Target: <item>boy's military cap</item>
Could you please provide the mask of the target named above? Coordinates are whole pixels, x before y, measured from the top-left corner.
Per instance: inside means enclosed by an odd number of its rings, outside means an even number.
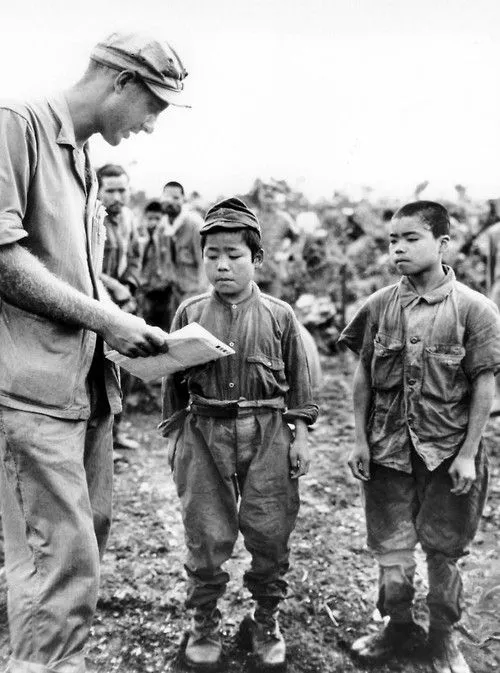
[[[246,228],[254,230],[261,237],[261,229],[257,218],[254,212],[249,209],[243,201],[235,197],[223,200],[211,207],[207,212],[204,219],[204,224],[199,233],[205,234],[216,227],[230,230]]]
[[[128,70],[134,72],[152,93],[166,103],[179,106],[190,107],[182,103],[183,81],[188,74],[175,50],[166,42],[157,40],[149,35],[141,33],[117,33],[112,34],[95,46],[90,55],[91,60],[118,71]]]

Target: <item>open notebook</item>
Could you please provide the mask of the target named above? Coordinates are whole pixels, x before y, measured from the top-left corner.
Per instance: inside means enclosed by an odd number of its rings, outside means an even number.
[[[222,342],[195,321],[180,329],[169,334],[168,338],[169,352],[147,357],[130,358],[113,350],[107,353],[106,357],[135,376],[145,381],[151,381],[162,377],[168,374],[234,354],[234,350]]]

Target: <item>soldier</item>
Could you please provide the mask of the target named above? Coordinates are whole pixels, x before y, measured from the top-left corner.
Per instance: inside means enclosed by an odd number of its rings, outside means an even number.
[[[106,217],[104,221],[106,236],[104,248],[103,269],[100,276],[102,282],[111,298],[122,310],[133,314],[137,312],[136,292],[140,282],[140,263],[141,251],[137,228],[132,211],[127,206],[130,194],[130,184],[129,177],[121,165],[106,164],[97,171],[99,189],[98,196],[106,210]],[[114,449],[134,450],[139,448],[138,442],[127,435],[123,429],[123,412],[116,415],[113,428]],[[128,372],[121,370],[122,403],[124,408],[131,388],[132,378]]]
[[[101,299],[99,280],[104,242],[104,209],[96,204],[97,181],[89,159],[88,139],[97,133],[115,147],[132,133],[153,132],[158,115],[171,104],[178,104],[186,71],[170,46],[141,34],[114,34],[93,48],[88,69],[77,83],[56,95],[34,101],[0,104],[0,271],[1,278],[0,331],[0,489],[5,546],[11,657],[8,670],[14,673],[85,673],[85,648],[97,602],[100,559],[108,537],[111,514],[112,472],[112,418],[120,409],[118,378],[114,365],[103,357],[103,342],[129,357],[158,353],[168,349],[164,333]]]
[[[165,216],[164,224],[172,273],[171,278],[171,285],[173,296],[173,308],[174,312],[183,300],[189,297],[194,296],[206,290],[209,285],[204,271],[199,232],[203,224],[201,216],[195,211],[189,209],[185,203],[185,194],[183,186],[179,182],[171,181],[166,183],[163,189],[161,200]]]
[[[171,264],[167,241],[162,221],[163,208],[160,201],[154,200],[147,204],[144,211],[144,216],[146,227],[146,238],[141,263],[141,313],[148,324],[157,325],[168,332],[173,314],[172,310],[173,302],[171,280],[172,275]]]
[[[279,207],[277,198],[279,190],[277,185],[271,182],[258,182],[253,194],[253,199],[256,203],[258,216],[262,229],[263,248],[267,251],[263,263],[256,275],[256,281],[263,292],[268,293],[280,299],[283,292],[283,281],[286,276],[286,262],[289,257],[291,244],[299,238],[294,222],[290,215]]]

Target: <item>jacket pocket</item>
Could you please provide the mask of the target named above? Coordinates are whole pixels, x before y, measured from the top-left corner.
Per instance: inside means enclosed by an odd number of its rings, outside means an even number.
[[[469,389],[468,381],[462,366],[462,362],[465,355],[465,348],[460,345],[451,345],[447,344],[429,346],[424,349],[424,374],[422,388],[422,393],[427,396],[439,399],[448,402],[460,400],[466,395]]]
[[[73,403],[77,381],[80,374],[80,359],[83,352],[84,331],[25,311],[2,300],[0,307],[0,387],[1,394],[26,402],[54,408],[65,409]]]
[[[285,375],[285,368],[284,361],[280,358],[269,356],[261,353],[257,353],[252,355],[247,356],[249,384],[251,388],[257,387],[261,389],[263,393],[267,393],[272,392],[276,384],[281,385],[286,384]]]
[[[379,333],[375,338],[374,343],[374,350],[371,365],[371,375],[373,387],[379,390],[389,390],[403,386],[403,342],[397,339]]]

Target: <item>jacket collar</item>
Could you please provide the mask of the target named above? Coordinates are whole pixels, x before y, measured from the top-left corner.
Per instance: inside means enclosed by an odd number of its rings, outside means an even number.
[[[48,99],[48,103],[60,125],[58,134],[56,140],[57,143],[63,145],[69,145],[75,149],[78,149],[76,141],[73,121],[71,117],[68,105],[64,94],[61,92],[52,96]]]
[[[446,265],[442,265],[446,275],[439,285],[422,295],[418,293],[408,277],[404,275],[399,282],[399,296],[402,307],[405,308],[411,303],[416,300],[422,300],[431,305],[439,303],[445,299],[451,292],[455,284],[455,275],[453,269]]]
[[[242,301],[238,302],[237,306],[242,308],[252,304],[257,301],[261,294],[260,290],[257,285],[253,280],[252,283],[252,291],[250,295]],[[226,306],[232,306],[232,302],[220,296],[218,292],[212,287],[212,297],[218,302]]]

